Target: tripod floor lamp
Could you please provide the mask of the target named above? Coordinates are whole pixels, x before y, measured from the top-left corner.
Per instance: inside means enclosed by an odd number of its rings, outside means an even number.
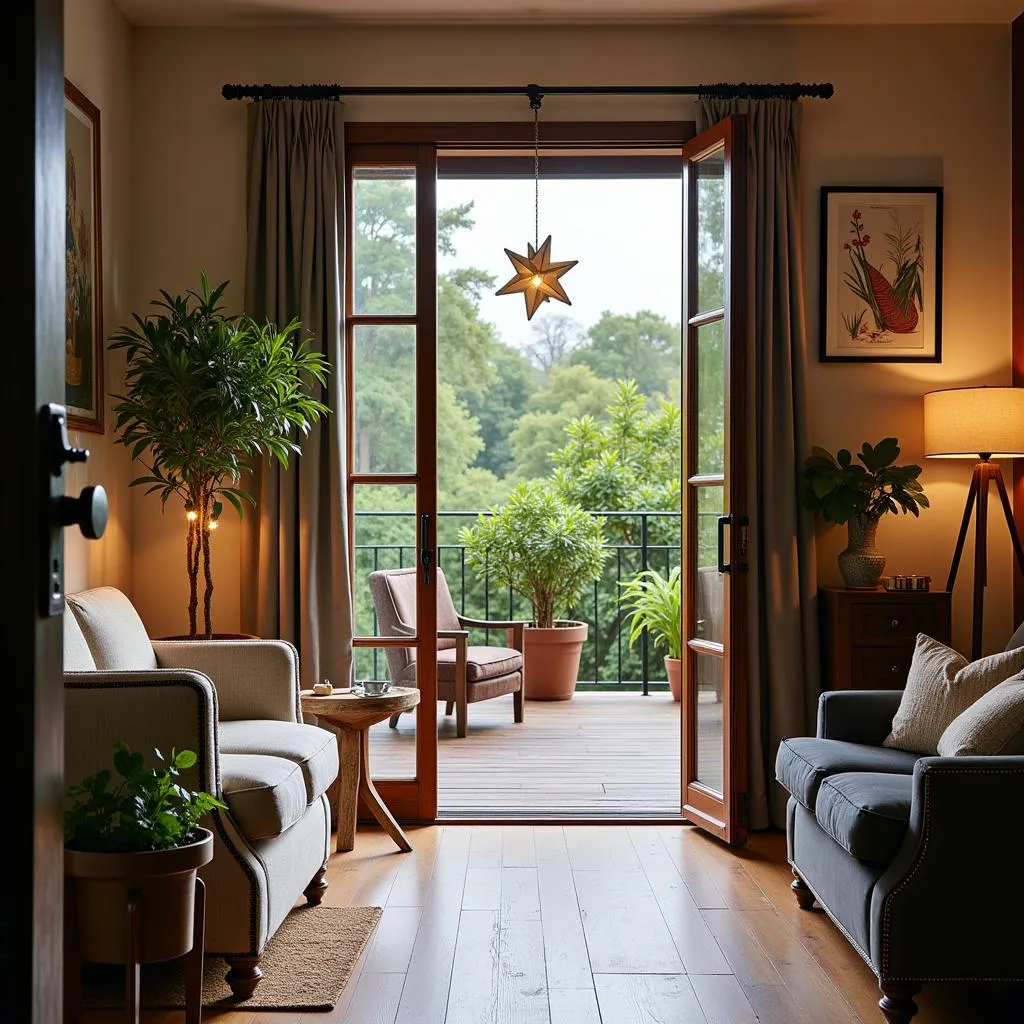
[[[976,460],[946,588],[952,592],[973,512],[975,516],[975,530],[972,632],[972,661],[981,657],[984,594],[987,583],[987,527],[989,485],[994,482],[1008,528],[1018,567],[1024,574],[1024,554],[1000,466],[994,459],[1024,457],[1024,388],[1002,387],[972,387],[931,392],[924,395],[925,456],[933,458],[972,458]]]

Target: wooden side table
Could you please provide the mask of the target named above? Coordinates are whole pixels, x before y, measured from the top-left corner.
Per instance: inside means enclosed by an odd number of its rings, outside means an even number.
[[[341,853],[354,849],[358,800],[360,795],[375,818],[401,849],[408,853],[412,848],[405,834],[381,799],[373,784],[369,767],[369,740],[367,732],[371,726],[396,714],[414,707],[420,702],[420,692],[417,688],[393,687],[383,696],[361,696],[348,689],[337,690],[328,696],[316,696],[311,689],[300,691],[302,712],[323,720],[337,730],[340,764],[338,786],[337,835],[336,849]]]
[[[946,591],[899,591],[823,588],[819,593],[822,651],[822,689],[901,689],[905,685],[918,633],[923,633],[948,645],[951,632],[951,594]]]

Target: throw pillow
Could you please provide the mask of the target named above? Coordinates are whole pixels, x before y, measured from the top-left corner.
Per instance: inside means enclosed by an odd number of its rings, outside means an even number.
[[[995,686],[1024,669],[1024,647],[1002,652],[971,662],[950,647],[924,634],[918,634],[906,683],[889,735],[883,742],[884,746],[932,755],[937,753],[938,742],[944,731],[955,718]]]
[[[977,756],[1024,754],[1024,671],[1000,683],[981,697],[952,721],[942,734],[937,745],[937,753],[942,756]]]

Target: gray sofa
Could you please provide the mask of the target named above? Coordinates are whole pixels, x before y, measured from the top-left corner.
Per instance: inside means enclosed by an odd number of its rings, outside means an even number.
[[[827,691],[820,696],[816,736],[783,740],[776,757],[776,777],[789,793],[787,821],[788,858],[795,878],[791,885],[801,909],[810,910],[816,903],[828,914],[879,979],[881,1012],[890,1024],[907,1024],[918,1011],[913,996],[928,982],[1021,984],[1024,978],[1024,756],[958,757],[924,756],[883,746],[903,691]],[[1006,649],[1024,646],[1024,627],[1014,634]]]

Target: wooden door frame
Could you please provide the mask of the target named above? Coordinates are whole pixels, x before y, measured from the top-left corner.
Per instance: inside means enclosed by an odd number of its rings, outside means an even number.
[[[1012,66],[1011,87],[1011,181],[1012,187],[1011,210],[1012,235],[1011,254],[1011,324],[1012,330],[1011,385],[1024,388],[1024,13],[1012,21],[1011,32]],[[1013,510],[1018,533],[1024,537],[1024,459],[1014,459],[1013,464]],[[1012,607],[1014,628],[1024,620],[1024,577],[1013,559]]]

